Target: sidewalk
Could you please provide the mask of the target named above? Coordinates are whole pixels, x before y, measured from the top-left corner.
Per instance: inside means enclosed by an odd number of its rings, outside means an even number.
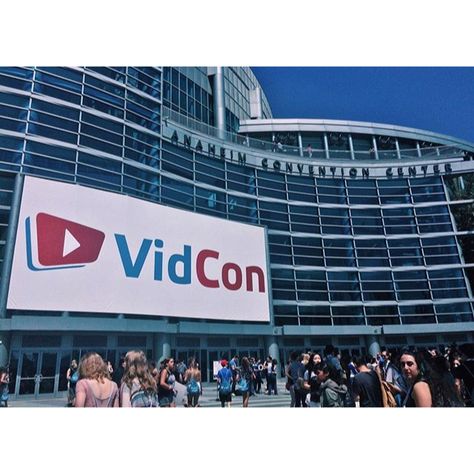
[[[289,392],[285,390],[285,379],[277,380],[278,395],[267,396],[263,392],[250,398],[249,407],[289,407],[290,403],[290,397]],[[9,407],[15,408],[18,407],[35,407],[39,408],[44,407],[66,407],[67,401],[67,395],[65,391],[64,394],[56,397],[48,396],[40,396],[37,398],[18,397],[9,401]],[[220,403],[217,398],[218,398],[216,383],[203,383],[203,393],[199,401],[201,407],[220,407]],[[238,396],[233,396],[232,406],[238,407],[242,405],[242,398]],[[261,385],[263,390],[265,385]]]

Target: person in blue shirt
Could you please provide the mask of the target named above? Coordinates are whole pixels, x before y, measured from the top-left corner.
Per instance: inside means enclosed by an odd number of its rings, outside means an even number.
[[[219,399],[221,403],[221,407],[230,407],[232,399],[232,386],[233,378],[232,371],[227,367],[229,363],[225,360],[221,360],[221,364],[222,368],[218,371],[217,376]]]

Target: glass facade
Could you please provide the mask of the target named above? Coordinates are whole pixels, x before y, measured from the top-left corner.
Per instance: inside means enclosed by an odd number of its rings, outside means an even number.
[[[271,326],[297,328],[309,337],[308,327],[326,328],[324,334],[338,334],[341,327],[355,328],[374,326],[400,327],[413,324],[467,323],[473,321],[474,250],[474,166],[470,166],[473,148],[442,142],[426,142],[423,137],[387,136],[383,134],[333,131],[272,131],[271,126],[252,137],[269,142],[269,147],[243,145],[237,151],[255,155],[259,160],[280,155],[281,150],[272,150],[271,143],[276,138],[298,151],[297,156],[306,167],[309,157],[329,165],[360,159],[368,169],[376,162],[393,159],[393,175],[356,177],[316,173],[305,174],[210,156],[206,147],[186,146],[164,134],[165,123],[162,106],[205,124],[214,125],[213,94],[206,68],[114,67],[59,68],[55,67],[0,68],[0,76],[0,258],[3,262],[15,175],[21,173],[75,183],[126,194],[159,203],[223,218],[267,227],[274,320]],[[259,85],[249,68],[226,68],[227,131],[235,131],[240,119],[250,117],[249,89]],[[461,160],[465,164],[463,172],[415,174],[408,170],[400,177],[396,169],[405,159],[440,164]],[[176,128],[191,136],[196,132],[176,124]],[[271,118],[269,106],[264,98],[264,113]]]

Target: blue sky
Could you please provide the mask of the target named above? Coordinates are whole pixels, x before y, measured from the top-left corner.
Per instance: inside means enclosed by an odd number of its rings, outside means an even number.
[[[271,106],[275,118],[320,118],[364,121],[393,124],[429,130],[474,142],[474,68],[430,68],[370,67],[256,67],[252,69],[262,85]]]

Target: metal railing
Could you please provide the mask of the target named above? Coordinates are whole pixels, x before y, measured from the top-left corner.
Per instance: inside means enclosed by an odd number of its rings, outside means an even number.
[[[371,149],[366,151],[354,150],[311,149],[297,147],[278,142],[269,142],[226,131],[222,131],[210,125],[198,121],[166,107],[162,107],[162,113],[163,121],[170,121],[202,134],[259,151],[278,153],[288,157],[300,157],[318,160],[324,159],[347,160],[364,160],[369,161],[376,160],[380,161],[407,160],[421,160],[463,156],[466,152],[458,147],[446,145],[408,149],[375,150]]]

